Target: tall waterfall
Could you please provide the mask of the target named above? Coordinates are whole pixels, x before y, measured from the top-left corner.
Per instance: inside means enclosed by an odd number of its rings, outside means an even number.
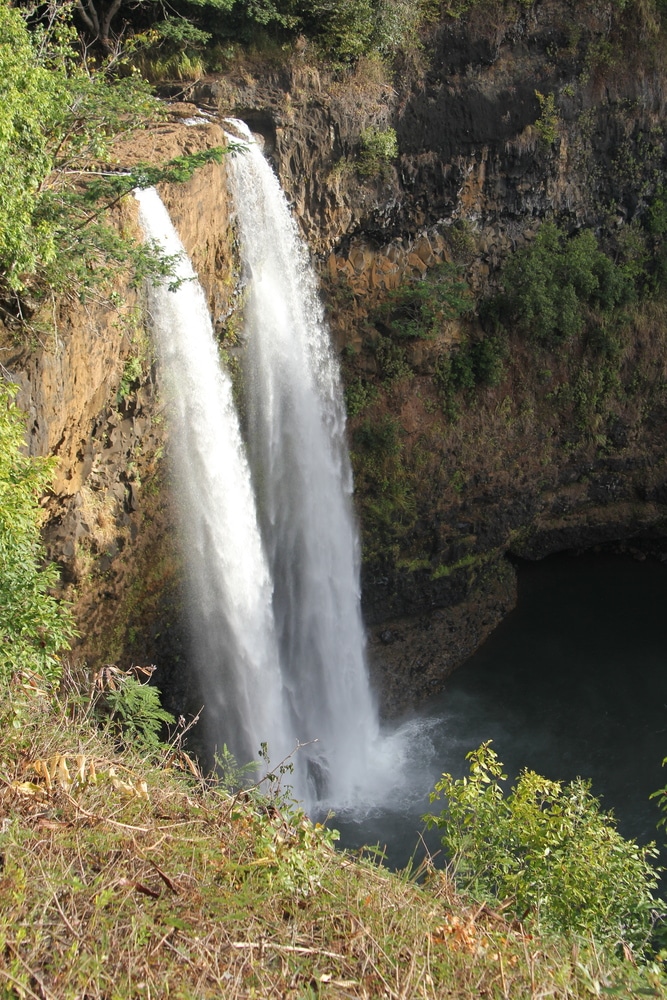
[[[369,763],[369,753],[378,733],[377,715],[367,676],[364,633],[360,614],[359,544],[351,504],[352,481],[345,439],[345,417],[339,373],[317,292],[314,273],[278,181],[244,123],[233,122],[247,144],[247,152],[230,156],[229,168],[247,291],[245,314],[245,362],[249,454],[261,526],[274,587],[273,602],[288,729],[302,741],[318,739],[315,751],[309,751],[310,780],[316,790],[338,806],[348,801]]]
[[[353,805],[364,782],[378,733],[377,714],[367,676],[364,633],[360,613],[359,547],[351,505],[352,480],[344,435],[345,419],[340,380],[310,264],[277,180],[244,125],[247,152],[230,157],[230,171],[246,284],[244,377],[247,408],[247,456],[233,402],[230,379],[221,368],[204,295],[166,211],[154,189],[137,193],[143,231],[169,254],[181,254],[177,291],[158,283],[149,290],[149,308],[172,417],[171,432],[176,488],[186,545],[190,615],[195,658],[205,683],[208,732],[219,747],[225,742],[242,762],[256,758],[260,743],[266,741],[274,764],[299,743],[309,743],[294,755],[294,791],[308,805]]]
[[[182,281],[176,291],[170,291],[166,282],[148,286],[148,306],[171,418],[170,433],[176,494],[185,541],[189,614],[194,656],[206,689],[205,724],[213,743],[227,744],[242,761],[255,759],[262,740],[285,754],[281,683],[273,616],[270,572],[260,534],[251,480],[228,374],[221,368],[206,299],[166,210],[154,188],[136,192],[140,205],[140,222],[147,237],[158,243],[168,255],[179,255],[176,277]]]

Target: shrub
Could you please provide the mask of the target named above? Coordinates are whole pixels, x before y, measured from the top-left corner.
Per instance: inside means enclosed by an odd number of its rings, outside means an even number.
[[[559,137],[561,124],[560,117],[555,105],[555,97],[553,92],[545,96],[536,90],[535,95],[539,103],[541,112],[539,117],[533,125],[543,143],[547,146],[551,146]]]
[[[393,418],[387,416],[377,421],[366,420],[354,433],[354,444],[356,448],[382,458],[394,458],[401,454],[401,446],[398,422]]]
[[[505,323],[512,322],[538,341],[552,346],[572,338],[583,330],[588,309],[605,313],[630,298],[633,292],[632,281],[623,268],[618,266],[600,249],[593,233],[585,230],[570,238],[552,222],[546,222],[540,228],[533,242],[510,257],[503,270],[505,297],[499,309]]]
[[[357,168],[360,175],[364,177],[371,177],[379,175],[384,176],[388,169],[390,162],[398,156],[398,145],[396,133],[393,128],[381,129],[373,126],[363,130],[360,137],[360,153]]]
[[[183,79],[200,77],[204,71],[204,50],[211,37],[210,33],[200,30],[183,17],[168,16],[150,31],[134,40],[137,50],[133,60],[147,78],[155,82],[170,78]]]
[[[477,387],[491,387],[499,385],[505,373],[505,359],[507,352],[507,344],[498,336],[492,335],[478,341],[465,341],[450,352],[441,354],[436,360],[434,370],[434,381],[440,391],[445,412],[450,419],[455,420],[459,414],[459,408],[455,398],[457,394],[469,392]]]
[[[141,359],[134,354],[126,359],[117,392],[117,402],[120,404],[129,396],[132,390],[138,383],[142,377],[143,369]]]
[[[44,564],[40,533],[42,515],[39,500],[50,480],[52,464],[42,459],[35,459],[24,455],[24,418],[14,401],[16,387],[0,384],[0,685],[6,685],[13,674],[20,670],[30,670],[48,681],[56,681],[60,675],[59,652],[67,648],[75,632],[69,610],[48,593],[57,582],[56,566]]]
[[[447,804],[440,814],[425,816],[426,822],[443,830],[442,840],[458,883],[478,899],[506,905],[518,918],[535,922],[543,930],[594,936],[597,941],[613,948],[623,945],[640,953],[647,948],[657,916],[665,913],[665,906],[654,894],[659,880],[652,860],[658,854],[653,844],[643,848],[618,834],[614,817],[601,811],[598,800],[591,794],[589,783],[579,779],[567,784],[551,781],[529,770],[523,770],[513,788],[506,795],[501,783],[507,778],[490,743],[468,754],[471,775],[456,780],[445,773],[435,787],[431,802],[444,794]]]
[[[376,399],[378,395],[378,391],[377,387],[361,378],[356,376],[345,388],[345,394],[346,408],[348,416],[352,418],[359,414]]]
[[[374,350],[376,359],[381,377],[384,381],[391,382],[397,381],[403,378],[411,378],[414,373],[407,360],[405,349],[389,337],[379,336],[374,345]]]
[[[472,311],[474,303],[467,283],[461,279],[459,269],[454,265],[445,263],[433,268],[422,278],[404,283],[390,293],[377,311],[374,318],[394,337],[401,339],[413,339],[434,338],[441,332],[446,321],[466,315]]]

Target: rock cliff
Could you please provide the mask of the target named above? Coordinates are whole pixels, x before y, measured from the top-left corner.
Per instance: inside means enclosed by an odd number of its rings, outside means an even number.
[[[197,84],[196,98],[242,118],[261,134],[319,264],[330,316],[355,404],[350,428],[365,549],[363,595],[374,660],[387,707],[423,696],[482,641],[515,601],[514,571],[507,555],[537,558],[558,550],[640,539],[639,547],[659,549],[665,530],[665,338],[662,306],[648,302],[619,326],[613,365],[580,340],[559,351],[536,349],[510,330],[503,380],[462,399],[455,414],[444,412],[436,375],[438,358],[481,333],[477,318],[447,322],[434,340],[395,344],[391,370],[378,347],[384,333],[376,311],[396,287],[427,275],[443,261],[458,264],[478,298],[495,291],[504,259],[533,238],[542,220],[555,218],[570,231],[587,226],[600,235],[631,230],[659,190],[665,165],[665,76],[655,24],[629,27],[612,4],[554,2],[525,5],[483,5],[461,21],[452,19],[434,29],[422,48],[389,76],[374,60],[363,61],[345,79],[310,65],[303,50],[276,69],[246,61],[223,78]],[[400,155],[368,177],[358,167],[365,129],[386,130],[394,127]],[[369,440],[368,428],[384,427],[392,441]]]

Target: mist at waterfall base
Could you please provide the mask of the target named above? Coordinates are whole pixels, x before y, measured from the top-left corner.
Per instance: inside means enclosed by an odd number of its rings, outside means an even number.
[[[443,692],[426,703],[411,723],[416,734],[427,735],[432,747],[424,768],[430,782],[445,770],[459,777],[467,772],[466,753],[490,738],[511,780],[524,766],[555,780],[590,779],[604,809],[614,811],[621,833],[643,844],[655,839],[662,844],[665,835],[655,827],[661,813],[649,794],[667,783],[667,770],[660,767],[667,750],[667,567],[656,560],[606,554],[556,555],[537,563],[520,563],[518,606],[501,624],[477,653],[449,679]],[[423,855],[421,814],[441,808],[437,802],[430,806],[422,774],[418,786],[422,793],[402,801],[399,789],[392,808],[369,809],[367,816],[334,818],[333,825],[341,830],[343,846],[386,845],[386,863],[399,867]],[[431,853],[439,850],[437,831],[424,834]]]

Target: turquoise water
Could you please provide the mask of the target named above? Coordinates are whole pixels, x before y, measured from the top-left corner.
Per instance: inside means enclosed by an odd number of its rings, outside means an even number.
[[[387,863],[402,867],[420,844],[421,814],[430,808],[426,792],[443,769],[459,775],[466,772],[465,754],[489,738],[512,778],[525,766],[554,779],[591,778],[593,791],[616,816],[622,833],[643,843],[660,837],[655,825],[660,814],[648,795],[667,781],[667,770],[660,765],[667,752],[667,566],[655,560],[638,561],[630,557],[587,554],[579,557],[562,555],[519,567],[519,603],[483,647],[449,679],[444,691],[426,704],[410,724],[421,736],[421,767],[414,769],[411,788],[396,788],[391,802],[369,808],[366,816],[338,817],[332,823],[341,830],[344,847],[376,842],[386,848]],[[437,837],[426,838],[431,851],[437,850]]]

